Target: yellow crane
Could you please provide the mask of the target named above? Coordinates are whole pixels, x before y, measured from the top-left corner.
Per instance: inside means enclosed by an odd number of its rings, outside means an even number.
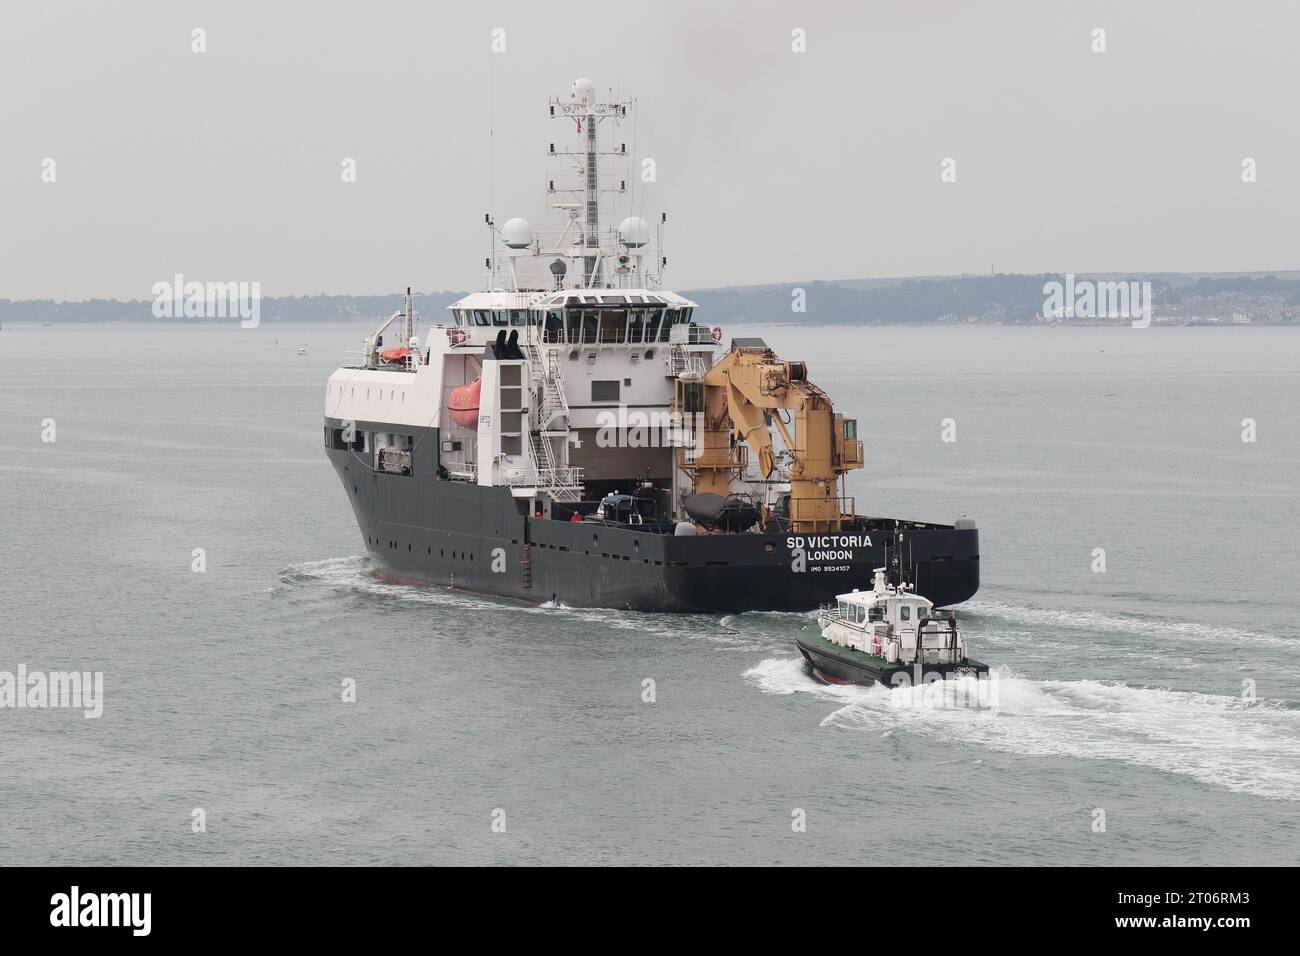
[[[678,450],[678,466],[694,479],[696,493],[732,494],[734,480],[747,470],[749,448],[756,452],[760,477],[769,479],[775,467],[770,423],[774,423],[792,457],[789,515],[791,532],[838,531],[855,515],[844,512],[839,486],[846,471],[863,466],[863,448],[856,435],[856,420],[835,414],[829,397],[807,378],[806,362],[783,362],[761,340],[733,341],[731,350],[698,378],[677,377],[673,410],[693,433],[693,445]],[[790,427],[782,420],[781,411],[790,413]]]

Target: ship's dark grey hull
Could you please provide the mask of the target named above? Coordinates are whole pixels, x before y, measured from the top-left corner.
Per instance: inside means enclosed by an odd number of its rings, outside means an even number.
[[[509,489],[437,478],[437,430],[417,432],[411,476],[376,472],[366,454],[327,446],[327,451],[346,489],[376,572],[391,581],[445,586],[539,603],[555,600],[566,605],[680,612],[807,611],[834,600],[834,595],[869,586],[873,568],[884,566],[893,536],[865,531],[842,535],[738,534],[665,535],[580,522],[539,519],[521,513]],[[940,607],[970,599],[979,585],[978,530],[936,526],[908,530],[903,555],[916,589]],[[326,419],[327,434],[344,423]],[[387,427],[357,422],[358,429]]]

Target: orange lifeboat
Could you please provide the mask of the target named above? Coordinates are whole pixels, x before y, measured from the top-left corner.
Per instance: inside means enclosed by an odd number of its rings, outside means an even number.
[[[380,355],[381,361],[386,364],[399,364],[404,362],[411,353],[410,349],[406,347],[397,347],[383,350]]]
[[[465,428],[476,428],[480,403],[481,377],[468,384],[457,388],[451,392],[448,402],[448,406],[453,422],[458,425]]]

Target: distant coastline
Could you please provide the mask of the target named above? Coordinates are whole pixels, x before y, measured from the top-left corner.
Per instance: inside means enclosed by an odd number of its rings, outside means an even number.
[[[1044,284],[1062,278],[1056,274],[998,274],[922,278],[825,280],[679,291],[699,304],[698,320],[710,325],[801,324],[824,326],[919,325],[1128,325],[1128,316],[1081,318],[1044,316]],[[1300,325],[1300,273],[1294,272],[1210,274],[1198,273],[1078,274],[1078,278],[1100,282],[1139,281],[1151,283],[1153,303],[1152,324],[1187,326]],[[94,299],[76,302],[0,299],[0,324],[58,324],[111,321],[165,322],[178,320],[154,318],[151,300]],[[262,298],[261,322],[366,322],[400,309],[401,296],[396,289],[391,295],[314,295]],[[416,306],[426,316],[436,316],[465,293],[460,291],[423,292]],[[193,318],[189,322],[229,322],[224,318]]]

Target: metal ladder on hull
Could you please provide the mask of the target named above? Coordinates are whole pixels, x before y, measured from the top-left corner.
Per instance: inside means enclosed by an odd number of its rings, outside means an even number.
[[[528,326],[527,352],[532,413],[529,431],[529,440],[537,475],[537,485],[557,501],[576,502],[581,498],[581,469],[562,466],[557,462],[551,443],[551,436],[560,435],[567,437],[569,410],[558,349],[546,347],[540,340],[539,326]]]

